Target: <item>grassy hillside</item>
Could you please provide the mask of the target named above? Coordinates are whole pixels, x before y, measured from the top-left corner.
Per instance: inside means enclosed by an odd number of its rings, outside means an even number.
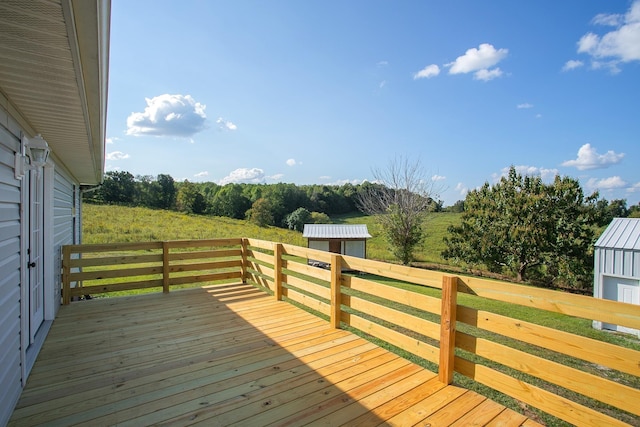
[[[133,242],[142,241],[240,237],[249,237],[306,246],[306,242],[301,233],[274,227],[259,227],[247,221],[227,218],[190,215],[169,211],[135,207],[83,204],[83,243]],[[439,254],[444,248],[442,238],[446,233],[448,225],[459,222],[460,214],[446,213],[433,214],[427,225],[427,239],[417,254],[417,261],[433,263],[444,263]],[[332,218],[337,223],[363,223],[367,225],[373,238],[368,241],[368,258],[382,260],[393,260],[378,226],[372,217],[357,215]]]

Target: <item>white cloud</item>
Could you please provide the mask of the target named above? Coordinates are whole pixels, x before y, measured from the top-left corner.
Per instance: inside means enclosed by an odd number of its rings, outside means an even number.
[[[583,66],[584,65],[583,61],[577,60],[570,60],[566,62],[562,68],[562,71],[569,71]]]
[[[319,179],[324,180],[330,180],[331,178],[331,176],[325,175],[324,176],[320,176]]]
[[[228,130],[232,131],[237,130],[237,126],[233,123],[224,119],[220,117],[216,120],[216,124],[218,124],[218,128],[221,130]]]
[[[435,182],[436,181],[441,181],[446,179],[446,177],[445,176],[437,175],[438,174],[431,176],[431,180]]]
[[[297,163],[295,159],[291,158],[287,160],[286,159],[286,164],[289,166],[294,166],[300,163]]]
[[[206,116],[205,112],[206,106],[197,102],[189,95],[174,95],[164,94],[151,98],[146,98],[147,106],[143,112],[133,112],[127,119],[127,134],[138,136],[146,135],[157,136],[168,136],[189,137],[205,129],[205,122]]]
[[[599,154],[594,147],[593,147],[589,143],[582,145],[578,151],[577,158],[574,160],[569,160],[562,163],[562,166],[571,167],[575,167],[579,170],[587,170],[605,168],[618,163],[621,161],[625,154],[623,153],[615,153],[614,151],[610,150],[603,154]]]
[[[270,176],[268,176],[265,178],[275,181],[280,181],[284,176],[284,174],[280,173],[276,174]]]
[[[462,196],[466,196],[469,191],[468,187],[463,184],[464,183],[458,182],[455,188],[455,190]]]
[[[464,74],[474,72],[474,79],[487,81],[500,76],[504,73],[498,68],[490,69],[506,57],[508,53],[508,49],[501,48],[496,50],[494,46],[487,43],[479,44],[479,48],[471,48],[466,51],[464,55],[460,56],[453,62],[444,66],[450,67],[449,74]]]
[[[384,80],[379,83],[379,88],[381,89],[385,87],[386,85],[386,80]]]
[[[424,78],[431,78],[436,76],[440,74],[440,70],[439,66],[435,64],[431,64],[414,74],[413,78],[414,80]]]
[[[126,154],[120,151],[115,151],[113,152],[107,153],[105,157],[106,159],[111,161],[116,160],[121,160],[130,158],[129,154]]]
[[[627,188],[627,192],[631,193],[640,192],[640,182],[639,182],[637,183],[636,183]]]
[[[542,114],[539,113],[535,115],[535,118],[538,119],[542,118]]]
[[[209,174],[208,171],[204,171],[194,174],[194,177],[197,178],[204,178],[208,177]]]
[[[377,64],[378,67],[384,67],[389,65],[389,62],[385,60],[381,60],[383,61],[379,61]]]
[[[117,137],[107,137],[109,138],[105,138],[105,140],[106,144],[112,144],[119,140],[119,138]]]
[[[490,70],[484,69],[480,70],[475,73],[474,74],[474,79],[479,80],[488,81],[502,76],[503,74],[502,70],[498,67]]]
[[[533,105],[529,103],[521,103],[523,104],[519,104],[515,107],[518,109],[528,109],[533,108]]]
[[[264,182],[265,175],[263,170],[258,168],[240,168],[233,171],[228,175],[219,181],[219,185],[225,185],[231,183],[260,183]]]
[[[633,61],[640,61],[640,0],[636,0],[625,14],[599,14],[591,21],[596,24],[612,26],[616,29],[601,36],[592,32],[583,35],[578,42],[577,53],[585,53],[591,56],[593,68],[607,68],[614,72],[619,72],[618,64]]]
[[[609,178],[599,179],[593,178],[589,179],[587,183],[587,187],[594,190],[613,190],[625,188],[629,185],[618,176],[614,176]]]

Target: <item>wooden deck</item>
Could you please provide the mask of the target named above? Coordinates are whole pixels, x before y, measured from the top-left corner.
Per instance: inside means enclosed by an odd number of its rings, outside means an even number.
[[[390,425],[457,426],[480,425],[501,426],[538,425],[525,417],[473,392],[439,383],[437,375],[346,331],[331,329],[327,322],[284,302],[280,302],[251,286],[238,284],[145,295],[78,302],[62,307],[35,365],[9,426],[117,425],[122,426],[162,425],[245,426],[285,425]]]

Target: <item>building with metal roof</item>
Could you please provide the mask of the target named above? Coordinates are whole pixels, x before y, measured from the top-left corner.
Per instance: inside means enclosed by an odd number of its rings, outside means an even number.
[[[303,237],[307,238],[308,247],[312,249],[316,249],[344,255],[366,258],[366,240],[372,237],[369,233],[366,224],[304,224]]]
[[[595,243],[594,258],[594,297],[638,305],[640,311],[640,218],[615,218],[605,230]],[[601,322],[594,322],[594,328],[636,334],[640,338],[640,331],[638,330]]]

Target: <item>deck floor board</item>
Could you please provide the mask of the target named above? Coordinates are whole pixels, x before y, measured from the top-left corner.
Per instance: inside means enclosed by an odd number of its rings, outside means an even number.
[[[437,375],[346,331],[331,329],[326,321],[246,285],[238,284],[197,288],[162,294],[153,294],[76,302],[61,308],[9,423],[13,426],[117,425],[122,426],[156,425],[171,426],[198,425],[208,426],[323,425],[415,425],[427,422],[431,425],[522,425],[531,420],[473,392],[439,383]]]

